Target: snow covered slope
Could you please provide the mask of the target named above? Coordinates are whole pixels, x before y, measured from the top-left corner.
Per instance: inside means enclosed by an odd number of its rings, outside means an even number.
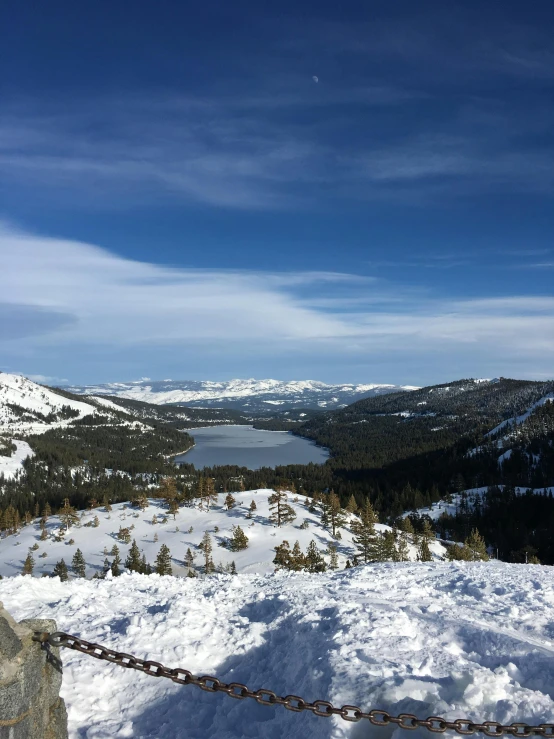
[[[113,383],[91,386],[74,386],[68,389],[77,394],[110,395],[157,404],[181,403],[192,407],[213,405],[234,407],[244,410],[265,410],[278,408],[283,410],[294,407],[319,408],[331,409],[344,406],[362,398],[385,393],[417,389],[411,386],[402,386],[382,384],[353,384],[331,385],[316,381],[294,381],[286,382],[275,380],[235,379],[227,382],[194,381],[176,381],[168,380],[156,382],[145,380],[127,383]]]
[[[34,575],[51,574],[57,561],[63,558],[68,567],[77,548],[82,550],[87,566],[87,577],[102,571],[105,558],[104,547],[108,552],[117,544],[124,562],[130,547],[116,538],[120,528],[135,527],[130,533],[146,556],[147,561],[153,563],[161,545],[165,543],[170,549],[173,559],[173,574],[184,576],[188,571],[183,562],[188,547],[196,556],[195,565],[202,565],[202,552],[197,548],[206,530],[212,538],[214,563],[225,566],[235,560],[237,572],[256,573],[270,573],[274,571],[274,548],[286,539],[292,547],[297,539],[304,551],[313,539],[323,554],[331,542],[338,546],[339,566],[344,568],[347,558],[353,559],[354,549],[349,528],[341,529],[342,540],[335,541],[328,530],[322,526],[319,512],[310,513],[304,503],[304,498],[290,495],[288,501],[298,515],[293,523],[277,528],[269,520],[268,498],[271,489],[232,493],[238,504],[228,512],[223,505],[224,495],[220,495],[218,503],[209,512],[187,507],[180,508],[175,520],[170,515],[166,523],[161,523],[162,518],[167,515],[166,507],[161,500],[152,499],[148,508],[141,511],[127,503],[114,504],[110,514],[102,507],[81,513],[81,527],[73,527],[66,533],[63,541],[57,542],[53,538],[60,528],[59,517],[51,516],[47,524],[49,539],[40,541],[40,523],[38,519],[22,529],[19,534],[8,536],[0,540],[0,574],[4,577],[19,574],[30,547],[37,544],[39,548],[32,552],[35,562]],[[249,539],[249,548],[239,552],[233,552],[217,545],[231,537],[233,525],[240,525]],[[438,541],[431,543],[432,554],[440,560],[446,551]],[[252,499],[256,502],[257,509],[251,520],[246,518]],[[84,525],[99,517],[99,527],[93,528]],[[412,559],[416,559],[415,547],[410,547]],[[377,525],[377,530],[388,530],[387,525]],[[306,519],[309,528],[299,528]],[[157,518],[158,524],[152,524],[153,516]]]
[[[53,427],[67,425],[72,421],[98,411],[92,403],[80,401],[62,396],[51,389],[37,384],[19,375],[0,373],[0,432],[21,433],[38,433]]]
[[[13,479],[23,468],[22,462],[29,456],[33,456],[34,452],[33,451],[27,442],[20,440],[12,440],[16,447],[16,451],[9,457],[0,454],[0,476],[3,475],[6,480]]]
[[[348,704],[425,716],[538,723],[551,722],[554,715],[554,571],[549,567],[491,563],[411,563],[369,565],[333,574],[221,575],[197,580],[135,575],[101,581],[44,579],[21,576],[0,581],[0,599],[16,618],[56,618],[58,628],[126,653],[245,684],[255,690],[263,686],[281,695],[296,694],[309,700],[326,699],[338,705]],[[262,739],[404,738],[400,729],[378,729],[365,722],[349,724],[338,717],[324,718],[232,699],[136,672],[65,649],[62,695],[68,703],[70,739],[125,737],[140,739]],[[428,739],[431,735],[420,729],[411,736]]]

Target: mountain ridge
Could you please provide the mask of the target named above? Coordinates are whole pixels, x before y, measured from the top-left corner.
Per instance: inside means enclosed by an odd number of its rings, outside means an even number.
[[[113,396],[160,405],[183,404],[192,407],[230,407],[251,412],[278,408],[284,410],[302,407],[310,409],[331,409],[340,408],[367,397],[397,392],[407,392],[418,389],[416,386],[373,383],[351,383],[329,384],[314,380],[283,381],[271,379],[234,379],[226,381],[215,381],[171,380],[155,381],[145,378],[140,380],[124,383],[110,383],[84,386],[74,385],[65,388],[71,392],[80,395],[94,395]]]

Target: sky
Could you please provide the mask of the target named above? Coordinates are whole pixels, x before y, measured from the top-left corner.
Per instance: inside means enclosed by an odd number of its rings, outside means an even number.
[[[221,380],[242,377],[425,385],[465,377],[553,378],[554,365],[554,3],[503,1],[288,2],[105,2],[19,1],[0,8],[0,368],[55,383],[92,383],[150,378]]]

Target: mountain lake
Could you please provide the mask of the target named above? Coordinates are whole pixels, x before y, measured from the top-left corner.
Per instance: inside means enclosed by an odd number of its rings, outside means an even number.
[[[223,426],[204,427],[186,430],[194,437],[195,446],[184,454],[175,457],[175,463],[194,464],[197,469],[219,465],[238,465],[253,470],[263,467],[274,468],[279,465],[316,463],[322,465],[330,456],[326,449],[305,438],[296,436],[289,432],[260,430],[244,425],[221,425]]]

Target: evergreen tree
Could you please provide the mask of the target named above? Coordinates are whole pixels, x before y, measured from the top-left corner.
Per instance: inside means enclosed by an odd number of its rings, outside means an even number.
[[[275,556],[273,562],[276,566],[276,570],[281,569],[291,569],[291,554],[289,542],[286,540],[284,540],[281,545],[277,545],[275,548]]]
[[[346,507],[346,511],[350,513],[355,514],[358,510],[358,506],[355,498],[353,494],[352,494],[349,499]]]
[[[190,569],[192,569],[194,565],[194,560],[195,556],[194,555],[189,547],[186,552],[184,560],[184,565]]]
[[[99,527],[100,521],[99,523],[99,519],[97,515],[96,514],[93,520],[93,527]]]
[[[156,497],[162,498],[165,502],[169,507],[170,502],[176,499],[178,495],[175,478],[167,476],[163,478],[161,482],[160,486],[157,491]]]
[[[117,577],[121,575],[121,559],[118,546],[114,545],[112,549],[113,560],[112,561],[111,568],[112,576]]]
[[[79,523],[79,517],[74,507],[70,505],[68,498],[65,498],[63,507],[59,511],[59,516],[62,523],[65,529],[68,530],[71,526]]]
[[[177,500],[178,499],[173,499],[168,502],[168,511],[170,515],[173,515],[174,520],[176,519],[176,515],[179,511],[179,504]]]
[[[294,545],[290,556],[289,569],[296,571],[300,571],[304,569],[306,565],[305,556],[302,551],[298,539]]]
[[[204,534],[201,544],[204,557],[204,570],[205,574],[209,574],[213,573],[215,568],[212,557],[212,543],[211,538],[207,530]]]
[[[468,559],[475,561],[488,561],[489,557],[486,548],[485,541],[476,528],[474,528],[464,542],[464,546],[468,551]]]
[[[142,573],[143,569],[141,558],[140,550],[135,540],[133,540],[132,544],[129,550],[127,557],[125,561],[125,567],[132,572]]]
[[[111,506],[107,495],[104,495],[103,500],[103,505],[105,509],[105,511],[109,513],[110,512],[112,511],[112,506]]]
[[[145,555],[143,554],[141,561],[141,574],[145,574],[148,575],[152,574],[152,569],[151,564],[147,563]]]
[[[254,500],[252,500],[249,507],[248,513],[246,517],[250,519],[253,515],[254,511],[258,510],[256,504]]]
[[[340,500],[332,489],[328,496],[328,510],[329,524],[333,536],[335,537],[338,533],[338,529],[345,525],[346,521],[346,516],[340,505]]]
[[[35,565],[35,561],[31,553],[29,552],[24,562],[22,574],[25,575],[32,575],[34,566]]]
[[[296,517],[294,510],[287,502],[287,496],[283,489],[277,488],[268,499],[270,510],[269,520],[276,524],[279,528],[282,525],[292,522]]]
[[[409,551],[406,534],[402,532],[399,536],[397,544],[397,561],[402,562],[410,561]]]
[[[248,538],[240,526],[233,526],[233,535],[229,542],[229,548],[233,551],[239,551],[248,548]]]
[[[316,542],[312,539],[307,549],[305,556],[305,569],[311,573],[315,573],[324,572],[326,569],[326,564],[317,547]]]
[[[228,493],[225,498],[224,504],[228,511],[229,510],[230,510],[235,506],[236,502],[235,498],[229,493]]]
[[[42,517],[45,523],[47,521],[52,512],[51,507],[47,501],[46,503],[43,512]]]
[[[377,516],[368,498],[360,514],[360,519],[356,520],[351,523],[351,530],[353,534],[353,542],[357,548],[357,552],[365,563],[375,560],[378,555],[376,551],[377,541],[377,535],[375,531],[375,525],[378,521]]]
[[[118,536],[119,540],[126,544],[128,544],[131,540],[131,536],[129,528],[124,528],[120,527],[118,534]]]
[[[75,575],[78,577],[84,578],[86,575],[86,563],[83,555],[80,549],[78,547],[72,559],[72,569]]]
[[[162,544],[159,551],[155,561],[155,572],[160,575],[172,575],[172,571],[171,556],[169,548],[164,544]]]
[[[47,530],[43,522],[41,524],[41,532],[40,539],[41,541],[45,541],[48,537]]]
[[[229,571],[231,575],[236,575],[237,573],[237,571],[235,561],[233,561],[230,563],[230,567]]]
[[[397,555],[395,535],[393,531],[386,531],[379,537],[380,541],[380,546],[378,547],[380,556],[377,561],[397,561]]]
[[[54,576],[58,576],[62,582],[67,581],[68,579],[68,570],[64,560],[62,559],[57,562],[54,568],[53,573]]]
[[[428,539],[424,537],[421,537],[418,549],[418,553],[417,557],[419,561],[425,562],[432,561],[432,555],[429,546]]]
[[[336,545],[330,543],[328,546],[328,554],[330,558],[329,567],[333,571],[339,568],[337,549]]]

